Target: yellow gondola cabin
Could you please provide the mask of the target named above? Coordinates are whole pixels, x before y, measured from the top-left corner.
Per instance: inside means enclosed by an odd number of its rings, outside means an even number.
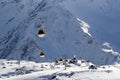
[[[43,53],[41,50],[40,55],[40,57],[45,57],[44,51]]]
[[[40,28],[38,31],[38,37],[45,37],[45,33],[44,28]]]

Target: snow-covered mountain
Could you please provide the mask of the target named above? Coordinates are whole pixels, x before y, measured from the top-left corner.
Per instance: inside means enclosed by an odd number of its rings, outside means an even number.
[[[63,4],[71,13],[75,15],[75,16],[80,18],[86,22],[91,26],[90,33],[100,41],[104,42],[106,41],[110,43],[114,46],[115,49],[119,51],[120,47],[120,37],[117,35],[120,34],[120,14],[119,16],[120,12],[120,0],[67,0],[63,2]]]
[[[45,59],[43,60],[53,60],[56,58],[62,57],[66,57],[70,58],[71,56],[75,55],[79,58],[81,57],[85,59],[89,60],[96,64],[111,64],[116,61],[119,55],[120,54],[114,51],[110,52],[103,50],[108,48],[105,47],[99,42],[94,39],[89,32],[89,27],[90,27],[87,23],[71,14],[71,12],[64,7],[61,2],[64,0],[1,0],[0,3],[0,28],[1,28],[0,32],[1,36],[0,41],[0,58],[13,59],[22,60],[20,59],[27,60],[40,61],[41,59],[39,56],[40,51],[44,51],[45,55]],[[39,38],[37,34],[38,33],[38,29],[42,26],[43,23],[46,35],[44,38]]]

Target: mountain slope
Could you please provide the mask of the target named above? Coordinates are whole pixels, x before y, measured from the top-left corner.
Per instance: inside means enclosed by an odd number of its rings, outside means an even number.
[[[71,0],[67,0],[63,2],[62,5],[64,5],[71,13],[80,18],[86,22],[91,26],[90,33],[100,41],[103,42],[107,41],[107,42],[111,43],[114,47],[115,49],[119,51],[120,45],[120,40],[119,42],[120,37],[116,35],[120,34],[120,26],[119,28],[120,22],[119,24],[120,18],[119,19],[120,15],[120,8],[118,7],[120,7],[119,3],[120,5],[120,0],[73,0],[75,1]]]
[[[60,5],[61,0],[13,0],[7,1],[9,0],[6,0],[2,2],[6,3],[6,5],[1,7],[2,9],[2,15],[10,15],[10,13],[6,13],[7,8],[8,9],[14,9],[10,7],[15,7],[17,8],[12,11],[10,11],[13,18],[9,20],[8,21],[8,22],[4,24],[2,23],[3,25],[8,26],[7,28],[3,27],[1,28],[7,29],[10,31],[0,39],[0,58],[13,59],[21,60],[22,59],[27,60],[40,61],[44,59],[39,57],[40,50],[45,52],[45,60],[53,60],[56,58],[62,57],[62,56],[70,58],[71,56],[76,55],[77,55],[79,59],[81,57],[91,61],[96,64],[111,64],[117,60],[118,54],[114,54],[103,51],[102,50],[103,46],[94,39],[88,32],[87,30],[87,34],[83,28],[86,28],[86,23],[83,21],[79,19],[79,21],[67,10],[63,7],[65,6]],[[44,26],[44,27],[46,35],[44,38],[40,38],[37,36],[38,30],[43,24]],[[20,7],[20,10],[16,9]],[[5,21],[6,21],[8,17],[7,16]],[[19,10],[16,12],[14,11]]]

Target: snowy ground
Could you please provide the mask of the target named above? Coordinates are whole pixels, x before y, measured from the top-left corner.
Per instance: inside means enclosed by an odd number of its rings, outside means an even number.
[[[120,80],[120,64],[109,65],[105,66],[98,66],[97,69],[92,70],[88,69],[91,64],[91,62],[89,65],[84,63],[80,63],[82,62],[80,60],[77,65],[72,64],[68,64],[66,71],[64,68],[64,65],[56,65],[52,62],[38,63],[27,61],[19,61],[21,62],[14,60],[15,61],[11,60],[0,60],[0,80],[52,80],[52,78],[54,78],[53,80]]]

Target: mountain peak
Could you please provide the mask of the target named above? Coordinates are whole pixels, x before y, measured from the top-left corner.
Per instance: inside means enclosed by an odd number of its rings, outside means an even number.
[[[12,59],[23,60],[21,59],[27,60],[40,61],[43,59],[39,57],[39,54],[42,50],[45,54],[45,60],[50,61],[60,57],[65,56],[69,58],[73,55],[75,55],[80,58],[81,57],[85,59],[89,60],[96,64],[111,64],[116,61],[116,57],[114,55],[110,54],[109,55],[102,51],[102,45],[96,41],[93,37],[90,36],[90,33],[88,33],[88,24],[87,26],[83,24],[79,24],[84,22],[83,21],[79,21],[66,9],[62,5],[56,4],[57,1],[63,1],[61,0],[51,0],[53,1],[47,0],[33,0],[22,0],[26,3],[23,7],[20,6],[24,4],[22,2],[15,4],[14,3],[6,4],[6,7],[2,8],[3,13],[5,13],[1,15],[11,15],[12,19],[7,16],[5,18],[5,23],[8,19],[8,23],[3,25],[5,25],[9,27],[7,28],[9,32],[0,39],[0,58],[8,59]],[[42,23],[44,25],[43,27],[45,31],[46,36],[42,38],[38,37],[38,31],[41,27]],[[9,7],[15,7],[11,10],[9,14],[5,11],[11,8]],[[3,27],[3,29],[7,29],[5,28]],[[54,2],[55,4],[53,5]]]

